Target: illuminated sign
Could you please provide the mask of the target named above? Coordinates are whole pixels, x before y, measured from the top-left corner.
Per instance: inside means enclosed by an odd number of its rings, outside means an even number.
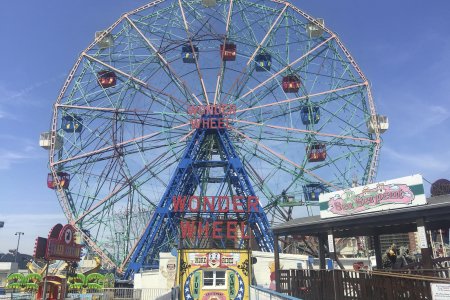
[[[188,114],[194,118],[190,120],[192,129],[203,128],[211,129],[215,129],[230,128],[231,121],[230,116],[236,114],[236,105],[232,104],[216,104],[212,105],[190,105],[188,108]]]
[[[251,231],[247,222],[230,218],[232,214],[247,214],[258,213],[260,209],[259,199],[255,196],[250,196],[246,197],[242,196],[174,196],[172,200],[173,206],[172,211],[175,213],[185,213],[195,215],[200,214],[223,213],[230,213],[228,220],[213,221],[208,219],[202,219],[190,220],[186,217],[180,222],[181,236],[183,239],[188,238],[194,238],[198,236],[205,237],[207,236],[212,239],[221,239],[225,238],[231,240],[243,239],[248,240],[251,236]]]
[[[36,240],[34,252],[34,257],[38,259],[44,259],[48,261],[53,260],[76,261],[80,261],[82,245],[75,243],[75,228],[69,224],[65,225],[57,224],[51,230],[49,234],[47,239],[40,237],[39,236]]]
[[[75,243],[74,236],[75,231],[74,227],[68,224],[64,226],[57,224],[51,231],[47,240],[46,259],[49,260],[80,261],[80,259],[82,246]]]

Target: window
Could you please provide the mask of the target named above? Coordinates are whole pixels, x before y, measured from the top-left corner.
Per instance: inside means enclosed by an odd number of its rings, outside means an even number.
[[[204,271],[203,274],[203,287],[206,288],[225,288],[226,286],[226,272],[224,271],[215,270],[212,270],[208,271]]]

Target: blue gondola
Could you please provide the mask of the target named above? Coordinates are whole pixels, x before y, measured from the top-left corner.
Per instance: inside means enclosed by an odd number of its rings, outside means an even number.
[[[195,63],[196,56],[198,61],[198,56],[199,50],[197,46],[190,47],[192,46],[189,45],[186,45],[182,46],[182,54],[181,52],[183,63]],[[194,48],[194,53],[193,51]]]
[[[262,53],[255,56],[255,70],[258,72],[270,71],[271,65],[272,64],[271,55],[266,53]]]
[[[320,118],[320,110],[319,106],[303,106],[301,109],[301,115],[302,123],[305,125],[316,124],[319,122]]]
[[[303,186],[304,197],[305,201],[316,202],[320,201],[319,200],[319,195],[322,193],[327,192],[327,190],[322,183],[311,183]]]
[[[74,132],[78,133],[82,131],[82,118],[76,115],[72,116],[67,115],[62,117],[62,121],[61,128],[66,132]]]

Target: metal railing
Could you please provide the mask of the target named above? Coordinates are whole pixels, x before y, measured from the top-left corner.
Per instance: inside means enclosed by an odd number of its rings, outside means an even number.
[[[81,292],[69,291],[66,298],[69,298],[79,300],[154,300],[163,295],[171,291],[170,289],[156,288],[132,289],[134,288],[106,288],[99,290],[82,290]]]
[[[299,300],[301,298],[295,298],[295,297],[280,293],[267,289],[256,286],[251,286],[250,289],[250,300]]]
[[[450,279],[429,276],[406,274],[397,274],[382,272],[362,272],[346,270],[279,270],[281,292],[307,300],[339,300],[343,299],[348,300],[355,300],[359,299],[370,300],[386,300],[409,299],[421,300],[422,299],[431,299],[431,283],[450,283]]]

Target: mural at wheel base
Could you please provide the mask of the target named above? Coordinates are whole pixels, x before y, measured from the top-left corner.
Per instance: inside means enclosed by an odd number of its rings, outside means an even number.
[[[180,267],[179,271],[178,284],[182,287],[181,300],[224,300],[228,299],[235,300],[249,300],[249,295],[250,277],[251,271],[250,256],[248,250],[228,249],[182,249],[179,253],[179,263]]]
[[[329,193],[321,195],[319,201],[321,218],[325,218],[350,215],[354,214],[371,212],[390,209],[413,206],[426,204],[426,198],[424,192],[422,175],[414,175],[383,182],[381,182],[359,187]]]

